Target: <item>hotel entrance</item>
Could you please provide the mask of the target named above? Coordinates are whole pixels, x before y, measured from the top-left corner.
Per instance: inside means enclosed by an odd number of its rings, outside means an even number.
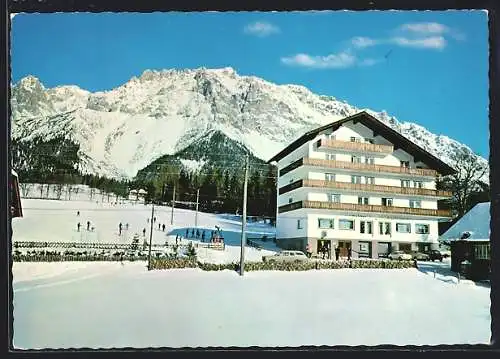
[[[322,258],[326,258],[331,259],[331,240],[327,240],[323,239],[322,240],[318,240],[317,245],[317,254]]]
[[[352,248],[351,247],[351,241],[347,241],[339,240],[338,245],[338,247],[340,250],[339,256],[342,257],[347,257],[348,253],[348,249]]]

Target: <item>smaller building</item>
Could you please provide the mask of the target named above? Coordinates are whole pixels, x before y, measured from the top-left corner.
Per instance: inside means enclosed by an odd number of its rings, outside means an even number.
[[[490,242],[490,202],[479,203],[453,225],[441,236],[440,241],[450,245],[451,253],[451,270],[455,272],[463,271],[462,264],[465,260],[470,263],[468,270],[468,278],[476,280],[488,279],[491,271]]]

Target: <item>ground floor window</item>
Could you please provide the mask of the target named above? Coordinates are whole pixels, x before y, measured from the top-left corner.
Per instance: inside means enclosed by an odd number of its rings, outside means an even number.
[[[364,221],[360,221],[360,233],[372,234],[372,222]]]
[[[391,223],[389,222],[379,222],[379,234],[382,235],[390,235],[391,233]]]
[[[318,220],[318,227],[325,229],[323,228],[333,229],[334,227],[334,219],[330,219],[320,218]]]
[[[378,244],[377,242],[378,256],[383,258],[386,257],[391,252],[392,248],[391,243],[387,242],[379,242]]]
[[[411,252],[411,243],[400,243],[399,246],[399,250],[404,252],[407,253]]]
[[[428,234],[429,232],[429,225],[427,224],[416,224],[415,226],[415,230],[417,234]]]
[[[403,233],[410,233],[411,231],[411,225],[408,223],[397,223],[396,226],[396,232]]]
[[[424,253],[429,251],[431,248],[430,244],[426,243],[417,243],[418,251],[420,252],[424,252]]]
[[[360,241],[358,247],[358,256],[361,257],[367,258],[371,258],[372,252],[372,243],[370,242],[364,242]]]
[[[303,228],[302,224],[302,220],[298,219],[297,222],[297,229],[301,229]]]
[[[354,230],[355,226],[354,225],[354,220],[340,219],[339,222],[339,229],[344,230]]]

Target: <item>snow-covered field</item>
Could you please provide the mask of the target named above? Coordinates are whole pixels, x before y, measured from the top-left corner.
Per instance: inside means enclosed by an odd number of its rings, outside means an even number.
[[[469,344],[488,343],[490,337],[489,288],[464,283],[456,284],[437,279],[415,269],[395,270],[325,270],[301,272],[280,272],[274,271],[248,272],[242,277],[233,271],[205,272],[199,269],[187,269],[146,272],[144,263],[114,263],[104,262],[81,266],[73,271],[61,270],[59,263],[52,266],[58,272],[50,277],[38,276],[29,281],[22,273],[28,271],[37,272],[45,264],[35,263],[14,263],[14,328],[13,343],[16,348],[101,348],[124,347],[292,346],[311,345],[374,345],[385,344],[406,345]]]
[[[42,200],[38,199],[22,199],[24,217],[13,219],[13,241],[70,242],[131,243],[135,233],[140,234],[141,242],[144,238],[149,239],[152,224],[147,222],[151,217],[151,205],[127,203],[115,206],[106,202]],[[225,251],[200,248],[198,254],[199,260],[219,263],[237,261],[240,255],[241,229],[241,218],[233,215],[215,214],[198,212],[198,227],[200,232],[205,231],[207,241],[210,237],[211,231],[216,230],[215,226],[219,226],[224,237],[226,247]],[[156,244],[173,243],[177,234],[184,237],[183,242],[186,243],[186,229],[193,229],[195,222],[195,211],[182,209],[174,209],[173,225],[170,225],[171,217],[171,207],[161,207],[155,206],[155,212],[156,222],[153,226],[152,242]],[[253,223],[249,222],[247,226],[247,237],[261,237],[266,234],[270,237],[275,236],[275,228],[267,224],[257,222]],[[246,250],[246,259],[250,261],[260,260],[262,256],[277,250],[273,243],[267,242],[266,249],[258,250],[249,246]],[[91,223],[90,228],[95,227],[94,231],[86,231],[87,221]],[[118,228],[120,221],[124,229],[120,237]],[[190,232],[188,239],[197,242],[201,239],[193,239]],[[78,221],[82,225],[80,231],[76,230]],[[158,225],[166,225],[165,233]],[[146,228],[146,234],[143,238],[142,230]],[[128,222],[129,230],[125,229]],[[79,210],[81,215],[76,216]]]
[[[39,263],[16,262],[13,266],[14,314],[13,344],[17,348],[44,348],[185,347],[234,346],[369,345],[389,344],[402,345],[471,344],[490,343],[490,289],[467,281],[459,282],[445,270],[449,263],[425,263],[418,269],[370,269],[315,270],[304,272],[284,272],[274,271],[246,272],[242,278],[234,271],[206,272],[199,269],[184,269],[147,272],[145,262]],[[37,200],[23,200],[25,216],[13,222],[13,240],[74,241],[129,242],[133,233],[150,229],[146,219],[150,216],[151,207],[142,205],[123,205],[118,207],[90,202]],[[227,243],[225,252],[199,248],[198,255],[203,261],[220,262],[238,260],[241,223],[236,216],[198,213],[199,227],[211,232],[216,225],[221,227]],[[170,208],[158,208],[156,221],[169,226],[166,232],[153,229],[153,242],[164,243],[168,233],[185,235],[185,229],[194,227],[194,212],[180,209],[174,210],[174,226],[170,226]],[[249,223],[250,236],[273,235],[273,228],[263,223]],[[92,222],[96,232],[82,235],[76,231],[77,220]],[[256,260],[269,251],[247,248],[247,260]],[[117,230],[119,221],[130,224],[130,233],[118,237]],[[434,267],[439,273],[434,277]]]

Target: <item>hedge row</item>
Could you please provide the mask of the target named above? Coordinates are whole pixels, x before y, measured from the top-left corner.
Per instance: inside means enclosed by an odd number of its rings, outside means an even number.
[[[303,271],[321,269],[363,268],[375,268],[394,269],[411,268],[415,267],[414,261],[398,261],[376,260],[355,260],[351,261],[310,261],[297,263],[291,262],[251,262],[245,263],[245,271],[269,270],[290,271]],[[152,269],[167,269],[190,268],[199,268],[206,271],[235,270],[239,270],[239,263],[232,262],[232,263],[217,264],[197,262],[193,259],[179,259],[175,260],[167,259],[154,259],[152,262]]]

